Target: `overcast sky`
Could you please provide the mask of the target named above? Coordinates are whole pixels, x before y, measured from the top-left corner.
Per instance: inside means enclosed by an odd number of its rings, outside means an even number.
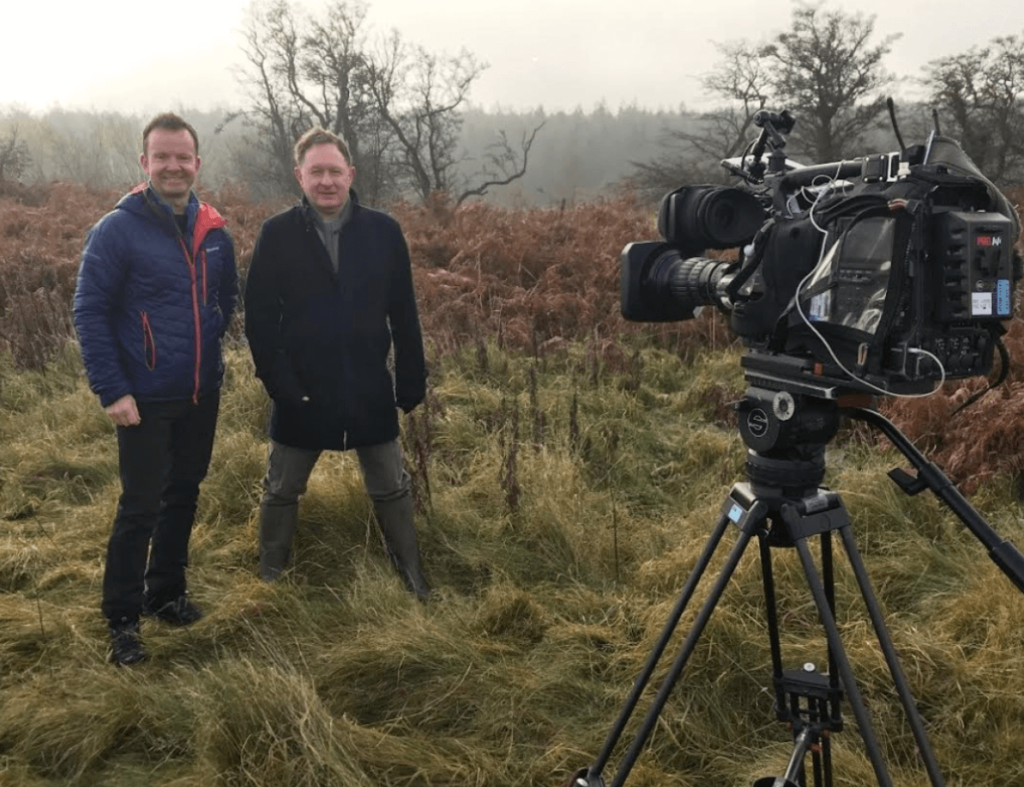
[[[630,103],[649,109],[706,108],[699,81],[718,61],[715,44],[739,40],[758,41],[789,28],[793,4],[784,0],[427,0],[371,0],[366,28],[377,35],[396,27],[407,42],[420,44],[431,52],[455,54],[463,47],[489,66],[475,85],[470,100],[485,109],[590,111],[602,102],[612,111]],[[19,0],[5,4],[0,59],[0,110],[12,103],[38,112],[53,107],[147,113],[165,109],[235,107],[242,105],[232,67],[241,63],[239,29],[248,0],[173,0],[161,3],[132,0]],[[901,77],[917,77],[928,61],[989,42],[994,36],[1024,33],[1024,5],[1016,0],[847,0],[841,8],[875,16],[876,44],[889,32],[903,34],[884,65]]]

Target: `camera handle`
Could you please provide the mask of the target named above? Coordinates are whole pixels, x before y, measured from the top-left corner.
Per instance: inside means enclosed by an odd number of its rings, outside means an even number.
[[[732,174],[753,185],[763,184],[766,174],[780,174],[786,172],[786,158],[784,150],[786,143],[786,137],[792,130],[795,124],[795,118],[786,110],[776,113],[761,109],[753,115],[753,122],[762,130],[750,153],[750,164],[746,163],[746,156],[742,157],[738,167],[727,160],[720,164]],[[767,164],[763,160],[764,154],[770,143],[772,151]]]
[[[748,482],[734,485],[708,542],[691,572],[659,638],[593,765],[576,772],[569,787],[606,787],[603,772],[639,701],[730,524],[740,532],[617,772],[610,787],[622,787],[641,752],[751,539],[758,535],[772,664],[776,715],[793,729],[794,752],[784,777],[760,779],[754,786],[805,784],[803,760],[808,750],[812,753],[814,785],[832,785],[830,737],[842,728],[839,700],[847,697],[880,787],[892,785],[874,729],[860,693],[835,620],[832,533],[839,534],[907,720],[932,787],[945,784],[853,534],[850,519],[839,495],[817,486],[825,475],[825,445],[831,437],[827,425],[817,441],[784,449],[750,450],[747,467]],[[827,638],[828,673],[819,674],[811,664],[802,671],[783,671],[771,555],[772,548],[795,548]],[[920,472],[916,480],[899,469],[888,474],[910,496],[929,487],[988,548],[990,556],[1018,588],[1024,591],[1024,556],[1010,543],[1001,539],[955,488],[887,418],[865,407],[842,408],[842,414],[868,423],[883,432]],[[823,577],[818,573],[806,538],[819,536]],[[839,404],[817,402],[809,419],[821,424],[821,411]],[[796,477],[801,491],[785,486]],[[752,407],[762,403],[748,392],[745,402],[754,399]],[[790,413],[784,419],[787,424],[794,420]]]

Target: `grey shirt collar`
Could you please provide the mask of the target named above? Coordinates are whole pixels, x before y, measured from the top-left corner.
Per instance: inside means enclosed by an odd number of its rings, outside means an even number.
[[[351,217],[352,209],[352,200],[349,198],[338,215],[332,219],[325,219],[316,209],[311,206],[310,212],[317,229],[337,233]]]

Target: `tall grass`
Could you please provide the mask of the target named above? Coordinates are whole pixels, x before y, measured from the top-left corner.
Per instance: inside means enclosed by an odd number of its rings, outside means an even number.
[[[144,636],[153,658],[138,668],[118,670],[104,663],[105,631],[97,609],[104,548],[118,489],[113,437],[79,371],[72,350],[48,371],[8,374],[3,392],[3,534],[0,540],[0,785],[558,785],[595,757],[705,540],[731,484],[742,478],[744,449],[733,427],[715,421],[716,402],[742,394],[737,353],[706,353],[683,365],[662,350],[644,350],[639,385],[629,370],[585,374],[586,348],[579,344],[547,360],[490,347],[486,370],[473,346],[433,362],[428,463],[432,503],[418,515],[425,562],[438,597],[424,608],[406,593],[382,554],[355,463],[347,455],[326,455],[314,474],[302,511],[295,564],[281,584],[258,582],[254,512],[266,448],[262,432],[267,406],[243,350],[232,350],[215,457],[203,494],[192,550],[191,588],[208,616],[186,631],[145,623]],[[905,497],[883,474],[900,456],[845,434],[833,448],[828,482],[842,493],[949,784],[1010,785],[1024,779],[1019,753],[1024,743],[1023,600],[957,520],[927,496]],[[754,554],[745,557],[629,782],[636,785],[743,784],[784,769],[790,746],[787,733],[773,720],[760,572]],[[924,777],[848,571],[838,571],[839,622],[898,785],[920,784]],[[813,608],[790,554],[777,558],[788,661],[820,661],[822,644]],[[987,484],[977,498],[1002,535],[1024,543],[1012,482]],[[837,785],[874,783],[853,722],[835,740]],[[519,502],[513,508],[501,481],[514,439]],[[543,435],[532,429],[543,413]]]
[[[744,393],[739,348],[717,317],[650,330],[618,319],[614,277],[617,248],[652,231],[647,215],[625,201],[563,211],[496,212],[486,206],[448,215],[404,209],[427,332],[431,372],[428,402],[403,424],[403,438],[420,499],[417,517],[425,565],[437,597],[424,607],[406,593],[384,556],[353,457],[329,453],[319,462],[302,505],[294,566],[273,586],[258,581],[255,514],[265,459],[267,402],[242,344],[232,340],[214,458],[203,489],[191,553],[190,588],[207,616],[185,631],[144,623],[150,661],[129,670],[105,665],[106,631],[98,609],[106,542],[119,489],[113,429],[87,388],[75,345],[59,334],[34,356],[14,352],[19,329],[6,310],[0,325],[0,690],[0,784],[32,787],[446,785],[561,785],[595,758],[706,540],[732,484],[743,479],[745,452],[728,405]],[[928,494],[906,497],[884,474],[903,458],[861,427],[842,431],[830,446],[826,481],[847,503],[867,566],[949,785],[994,786],[1024,784],[1024,601],[958,520]],[[790,734],[774,720],[758,557],[752,551],[743,559],[627,784],[632,786],[743,785],[783,771],[791,750]],[[965,459],[951,470],[1001,536],[1024,545],[1019,492],[1020,445],[998,436],[1015,434],[1020,380],[951,420],[954,388],[921,405],[883,405],[929,452]],[[838,622],[898,787],[926,782],[851,574],[838,562]],[[787,667],[824,659],[821,632],[795,556],[779,550],[775,556]],[[837,785],[875,783],[853,719],[834,739]],[[13,272],[28,208],[13,205],[0,217],[7,298],[20,295]],[[244,261],[259,213],[235,194],[224,200]],[[101,208],[83,193],[63,207],[74,226],[86,227]],[[694,619],[692,610],[682,620],[670,653]]]

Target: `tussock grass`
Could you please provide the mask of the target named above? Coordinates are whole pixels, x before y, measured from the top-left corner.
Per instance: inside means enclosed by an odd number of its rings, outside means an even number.
[[[70,356],[43,372],[8,372],[3,389],[0,512],[0,784],[116,786],[555,785],[593,760],[651,650],[716,520],[730,485],[743,478],[745,448],[725,416],[743,386],[735,351],[678,356],[656,348],[641,351],[630,366],[589,369],[586,344],[568,344],[556,354],[533,355],[471,345],[434,357],[431,394],[422,423],[404,429],[407,451],[431,491],[419,514],[420,541],[437,598],[424,607],[404,590],[384,556],[355,458],[325,453],[302,503],[294,566],[273,586],[257,580],[257,511],[267,447],[263,431],[268,405],[242,348],[231,349],[215,455],[203,490],[192,544],[191,589],[207,616],[186,631],[145,622],[150,661],[131,670],[105,665],[106,632],[98,610],[104,551],[118,491],[114,439]],[[902,458],[853,431],[830,445],[828,481],[843,497],[905,669],[949,784],[1004,785],[1024,777],[1017,753],[1024,743],[1023,601],[963,526],[928,495],[906,497],[884,474]],[[629,785],[745,784],[785,768],[791,744],[774,716],[759,560],[753,545],[744,556],[629,780]],[[897,786],[920,785],[924,776],[851,574],[837,543],[837,618]],[[773,550],[786,665],[823,661],[823,637],[795,553]],[[1000,476],[975,496],[1005,537],[1021,542],[1014,479]],[[851,714],[847,731],[834,737],[837,785],[875,783]],[[652,683],[659,685],[698,610],[695,602],[682,619]],[[703,585],[717,573],[733,537],[727,535]]]
[[[560,785],[595,758],[708,538],[732,484],[744,478],[745,453],[729,404],[743,396],[741,353],[720,315],[664,326],[628,325],[618,315],[617,249],[654,232],[651,217],[625,199],[564,210],[500,211],[487,206],[396,208],[409,237],[432,367],[428,401],[404,422],[403,438],[418,494],[420,543],[436,598],[424,607],[407,594],[384,555],[354,457],[324,454],[303,499],[293,567],[273,586],[257,579],[257,509],[265,463],[267,403],[235,324],[231,332],[218,435],[192,538],[189,588],[207,615],[186,631],[144,622],[150,661],[130,670],[104,664],[107,634],[98,610],[106,543],[119,491],[113,429],[87,389],[66,314],[83,233],[112,203],[112,196],[56,188],[35,207],[0,203],[0,306],[0,613],[0,787],[263,787]],[[908,498],[884,474],[904,460],[858,423],[831,443],[826,483],[840,494],[948,784],[981,787],[1024,784],[1024,601],[961,523],[928,493]],[[745,554],[628,782],[630,786],[744,785],[783,771],[792,749],[788,733],[774,720],[760,563],[754,546]],[[929,401],[883,403],[883,410],[960,483],[1001,536],[1022,545],[1020,385],[1012,369],[1008,385],[953,419],[951,409],[984,381],[953,384]],[[852,576],[836,544],[837,620],[897,787],[922,784],[925,778]],[[823,662],[823,637],[795,553],[774,550],[785,666]],[[876,783],[849,711],[847,730],[833,738],[837,786]],[[217,197],[234,230],[243,269],[266,209],[227,191]],[[660,684],[733,540],[730,532],[674,636],[639,712]],[[1024,328],[1014,319],[1006,339],[1013,356],[1024,348]]]

